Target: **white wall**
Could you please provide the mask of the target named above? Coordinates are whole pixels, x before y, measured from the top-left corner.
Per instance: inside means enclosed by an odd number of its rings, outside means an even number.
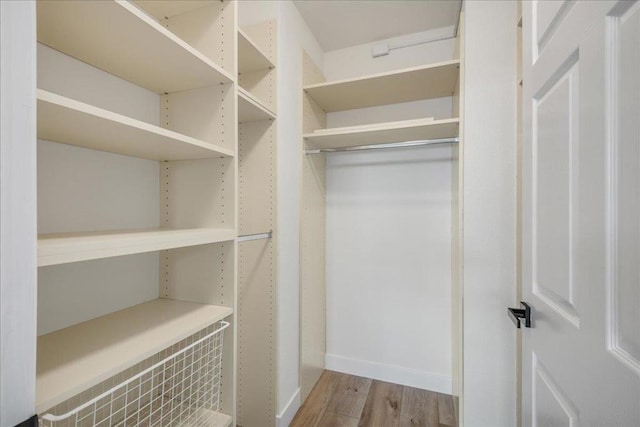
[[[451,393],[451,291],[452,147],[442,146],[421,148],[327,155],[327,368],[373,378],[444,392]],[[383,43],[391,44],[452,33],[451,27],[342,49],[325,54],[325,73],[328,80],[339,79],[450,60],[454,55],[455,39],[448,39],[391,51],[389,55],[377,58],[371,56],[371,46]],[[333,127],[430,117],[449,118],[452,114],[452,97],[435,99],[327,114],[327,126]]]
[[[464,291],[464,422],[466,427],[511,427],[516,425],[515,354],[515,342],[516,330],[506,314],[506,308],[515,303],[516,181],[516,3],[500,1],[471,2],[465,2],[464,74],[465,84],[464,119],[464,219],[463,223]]]
[[[337,80],[396,69],[422,65],[430,63],[444,61],[452,59],[455,46],[455,37],[447,39],[390,51],[389,55],[376,58],[371,57],[371,50],[374,46],[382,44],[395,45],[420,40],[431,40],[451,36],[454,28],[447,27],[428,31],[401,36],[379,41],[326,52],[325,56],[324,71],[327,80]]]
[[[0,1],[0,275],[0,427],[10,427],[25,420],[35,414],[36,330],[36,156],[36,134],[35,130],[36,114],[35,94],[36,70],[36,55],[35,2]]]
[[[277,122],[278,142],[278,272],[279,276],[278,297],[278,426],[287,426],[300,405],[299,386],[299,247],[302,128],[302,105],[301,82],[302,50],[303,48],[322,69],[323,51],[291,1],[278,2],[278,118]]]
[[[327,368],[349,373],[451,394],[451,223],[452,213],[451,164],[452,149],[448,146],[327,155]]]

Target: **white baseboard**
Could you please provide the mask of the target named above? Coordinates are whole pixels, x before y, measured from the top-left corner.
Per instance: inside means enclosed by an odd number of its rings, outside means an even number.
[[[373,379],[448,394],[452,394],[452,377],[445,375],[396,366],[345,357],[333,354],[326,354],[326,369],[330,370]]]
[[[282,411],[277,415],[276,420],[276,427],[288,427],[298,410],[301,404],[300,399],[300,388],[297,388],[293,395],[291,397]]]

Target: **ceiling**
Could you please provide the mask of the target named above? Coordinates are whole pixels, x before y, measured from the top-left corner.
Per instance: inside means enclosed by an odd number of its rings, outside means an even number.
[[[407,1],[397,0],[294,0],[295,5],[314,34],[324,51],[329,51],[403,35],[457,25],[461,0],[412,0]]]

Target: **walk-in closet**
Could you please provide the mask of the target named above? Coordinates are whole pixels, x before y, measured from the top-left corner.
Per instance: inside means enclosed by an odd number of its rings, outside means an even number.
[[[520,338],[505,309],[517,303],[521,258],[523,201],[517,202],[522,146],[528,123],[515,103],[524,103],[522,28],[528,28],[518,1],[487,1],[490,12],[471,1],[299,0],[0,0],[1,62],[0,239],[0,427],[142,427],[161,426],[316,427],[337,426],[392,427],[415,425],[456,427],[493,425],[507,427],[524,412],[513,375],[523,369],[515,360]]]
[[[279,24],[293,37],[282,5],[217,1],[36,1],[37,41],[37,347],[34,409],[43,425],[240,425],[245,427],[275,425],[283,403],[278,394],[279,369],[278,220],[278,90]],[[434,377],[405,384],[452,394],[453,349],[458,211],[460,60],[456,28],[439,58],[373,74],[336,67],[329,78],[303,49],[287,64],[300,84],[286,87],[303,102],[294,106],[302,132],[292,153],[300,166],[299,328],[300,404],[306,398],[324,368],[350,371],[339,347],[349,342],[362,348],[368,364],[382,363],[369,358],[370,352],[404,354],[419,373],[423,355],[433,355]],[[436,317],[442,320],[435,331],[419,338],[410,330],[431,329]],[[402,383],[402,375],[378,378]]]

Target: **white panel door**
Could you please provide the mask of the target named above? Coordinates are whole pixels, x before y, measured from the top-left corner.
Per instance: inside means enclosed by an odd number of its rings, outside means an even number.
[[[524,134],[523,167],[523,299],[533,307],[533,328],[523,330],[523,426],[613,426],[640,427],[640,1],[549,1],[535,0],[524,4],[523,89]]]

